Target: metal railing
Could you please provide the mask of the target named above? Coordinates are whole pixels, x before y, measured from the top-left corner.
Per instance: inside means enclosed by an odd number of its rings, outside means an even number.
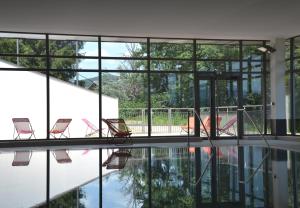
[[[152,133],[165,133],[172,134],[181,132],[181,126],[187,125],[187,121],[186,117],[188,111],[192,117],[194,114],[194,108],[150,108],[151,124],[151,129]],[[119,108],[119,117],[124,118],[127,124],[131,129],[134,134],[147,134],[148,130],[148,108]],[[237,106],[223,106],[219,107],[216,107],[216,113],[222,117],[222,124],[225,124],[232,116],[236,114],[237,110]],[[263,105],[245,105],[244,107],[255,120],[256,123],[263,123],[263,115],[262,117]],[[203,107],[199,109],[202,120],[205,117],[210,115],[210,107]],[[250,121],[245,121],[244,128],[246,132],[251,134],[255,129]]]

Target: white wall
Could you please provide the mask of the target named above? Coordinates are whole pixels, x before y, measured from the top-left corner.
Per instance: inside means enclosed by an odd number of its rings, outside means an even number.
[[[0,93],[1,97],[0,108],[0,140],[9,140],[13,139],[13,135],[14,127],[12,122],[12,118],[23,118],[21,117],[29,118],[34,129],[36,137],[42,139],[46,138],[46,76],[43,74],[38,72],[12,71],[0,71]],[[58,118],[72,118],[72,121],[70,125],[70,131],[71,137],[85,137],[86,125],[81,119],[86,118],[97,126],[98,126],[99,112],[99,97],[97,93],[51,77],[50,82],[50,129]],[[118,117],[118,99],[102,95],[102,106],[103,118],[114,118]]]

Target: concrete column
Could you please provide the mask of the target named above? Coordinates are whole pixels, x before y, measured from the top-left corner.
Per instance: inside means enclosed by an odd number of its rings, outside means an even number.
[[[271,94],[271,99],[272,103],[271,110],[271,131],[273,135],[281,136],[286,134],[286,120],[285,85],[285,73],[286,69],[285,60],[285,38],[277,38],[271,41],[271,46],[277,50],[271,54],[270,59],[270,72]]]
[[[287,152],[283,150],[272,150],[272,169],[273,197],[273,207],[276,208],[283,208],[288,207],[288,179],[287,158]]]

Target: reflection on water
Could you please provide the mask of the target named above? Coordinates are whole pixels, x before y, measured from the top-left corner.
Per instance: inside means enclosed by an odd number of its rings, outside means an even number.
[[[98,208],[101,202],[103,208],[144,208],[153,207],[157,208],[172,207],[184,208],[200,206],[205,207],[273,207],[272,168],[276,164],[276,160],[269,158],[249,182],[244,184],[240,183],[251,175],[255,170],[267,151],[260,147],[245,146],[247,147],[226,146],[217,148],[202,147],[198,148],[140,148],[126,149],[76,150],[27,151],[0,152],[0,165],[1,169],[0,176],[0,207],[46,207],[47,187],[49,188],[49,206],[54,208],[67,207]],[[283,153],[289,156],[285,159],[286,168],[281,171],[287,171],[289,177],[286,180],[289,192],[288,199],[289,207],[293,207],[293,203],[298,202],[296,192],[300,186],[298,181],[294,182],[299,176],[300,171],[300,153],[287,151]],[[200,182],[196,183],[197,179],[212,155],[212,160]],[[99,181],[100,167],[102,174],[102,181]],[[47,156],[49,160],[49,170],[47,170]],[[47,184],[47,172],[49,172],[49,184]]]

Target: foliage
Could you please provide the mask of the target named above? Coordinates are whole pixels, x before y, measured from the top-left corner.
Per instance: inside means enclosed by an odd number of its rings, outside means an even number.
[[[194,86],[192,74],[160,73],[150,73],[151,108],[185,108],[194,106]],[[128,73],[108,74],[102,76],[103,84],[102,92],[107,95],[119,98],[120,108],[147,108],[147,74],[143,73]],[[239,44],[230,44],[226,45],[218,44],[197,44],[197,49],[196,53],[198,58],[205,59],[219,59],[219,61],[198,61],[197,66],[200,70],[204,69],[207,71],[215,70],[220,71],[233,71],[239,69],[239,54]],[[192,43],[183,43],[153,42],[150,47],[150,56],[153,58],[165,58],[192,59]],[[149,63],[152,71],[181,71],[192,70],[192,65],[190,61],[170,60],[153,60]],[[218,105],[223,106],[236,105],[236,98],[237,92],[234,84],[230,81],[228,89],[227,82],[220,82],[218,85]],[[252,92],[252,83],[251,78],[247,80],[248,84],[248,91],[244,98],[244,104],[261,104],[262,100],[261,95],[256,92]],[[119,66],[119,70],[130,70],[135,71],[142,68],[146,69],[144,60],[128,60]],[[147,51],[146,44],[140,44],[138,48],[136,44],[128,44],[127,48],[130,53],[130,57],[142,57]],[[245,57],[251,59],[259,56],[256,50],[257,46],[249,45],[243,48]],[[208,103],[210,97],[207,95],[201,98],[201,104]],[[227,59],[233,61],[221,61],[221,59]]]
[[[188,191],[190,188],[190,178],[188,169],[193,167],[189,167],[186,160],[187,156],[185,151],[178,151],[176,158],[169,158],[172,149],[166,149],[161,149],[157,152],[153,148],[153,161],[151,165],[151,180],[152,190],[151,194],[153,207],[163,207],[185,208],[194,207],[194,198],[195,196]],[[148,169],[147,158],[141,151],[141,149],[132,150],[133,158],[130,158],[124,169],[120,172],[120,176],[119,180],[126,182],[123,188],[124,194],[133,193],[132,200],[136,200],[142,203],[142,207],[148,207],[149,200],[148,197],[149,196],[148,191],[149,190],[148,183]],[[136,158],[146,158],[142,160]],[[130,203],[134,205],[134,202]]]
[[[67,208],[74,207],[83,208],[87,207],[81,202],[81,199],[84,199],[86,196],[85,192],[80,188],[79,189],[77,194],[77,190],[74,190],[70,191],[55,199],[50,201],[50,207],[55,208]],[[77,203],[79,203],[78,205],[77,207]],[[77,197],[78,195],[78,199]]]
[[[46,40],[30,39],[22,39],[0,38],[0,52],[8,54],[17,54],[28,55],[31,57],[4,56],[1,58],[7,61],[29,69],[36,69],[45,70],[47,66],[45,57],[33,57],[39,55],[46,55]],[[60,79],[67,81],[73,78],[77,73],[68,69],[75,69],[79,61],[74,58],[51,58],[50,62],[51,66],[50,65],[51,69],[63,69],[67,71],[52,71],[51,75]],[[53,40],[49,41],[50,55],[55,55],[72,56],[76,55],[76,52],[83,48],[84,44],[82,41]],[[78,56],[83,54],[77,54]]]

